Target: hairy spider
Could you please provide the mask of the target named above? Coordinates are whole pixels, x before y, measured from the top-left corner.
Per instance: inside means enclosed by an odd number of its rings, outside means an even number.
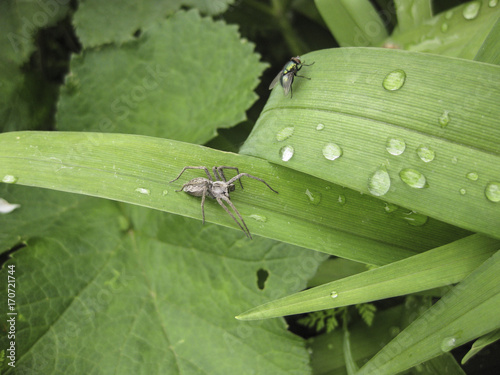
[[[251,235],[241,215],[230,200],[229,193],[235,190],[234,182],[238,179],[242,189],[244,188],[240,179],[244,176],[263,182],[269,189],[276,193],[279,193],[271,188],[264,180],[246,173],[240,173],[237,167],[220,166],[212,168],[215,180],[213,180],[207,167],[201,166],[186,166],[175,179],[173,179],[170,183],[175,181],[180,178],[183,173],[188,169],[203,169],[209,179],[201,177],[195,178],[184,184],[178,192],[183,191],[193,196],[202,197],[201,205],[202,211],[203,224],[205,223],[204,204],[206,196],[216,200],[239,226],[248,238],[252,239]],[[227,181],[224,174],[224,169],[231,169],[236,171],[236,176]],[[227,203],[241,220],[241,224],[224,204],[223,202]]]

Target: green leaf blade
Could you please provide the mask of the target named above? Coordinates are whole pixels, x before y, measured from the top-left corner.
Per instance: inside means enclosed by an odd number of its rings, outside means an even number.
[[[306,56],[307,61],[316,61],[315,65],[301,69],[311,80],[296,80],[293,100],[285,98],[278,89],[274,92],[251,135],[242,148],[240,153],[266,158],[270,161],[369,194],[370,179],[382,167],[389,173],[390,187],[382,199],[458,226],[500,238],[500,211],[497,203],[487,199],[485,192],[489,183],[500,179],[500,129],[497,125],[500,109],[495,103],[500,102],[500,67],[492,65],[436,56],[389,50],[361,49],[341,49],[316,52]],[[407,168],[418,171],[425,176],[428,188],[416,189],[406,184],[400,177],[400,172]],[[397,69],[401,69],[407,74],[402,88],[395,91],[384,90],[383,83],[386,76]],[[390,138],[400,139],[405,143],[404,153],[394,156],[385,149]],[[324,147],[333,143],[342,149],[342,156],[333,161],[324,156]],[[284,127],[294,127],[293,136],[280,142],[276,136]],[[418,153],[421,147],[432,149],[435,157],[427,163]],[[284,146],[294,147],[293,157],[285,161],[280,153]],[[481,177],[475,180],[467,179],[468,173],[476,173]]]

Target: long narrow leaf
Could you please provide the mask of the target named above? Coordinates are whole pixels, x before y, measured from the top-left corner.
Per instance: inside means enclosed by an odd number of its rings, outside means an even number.
[[[416,320],[387,345],[365,365],[361,369],[357,375],[374,374],[395,374],[429,359],[437,356],[454,348],[500,327],[500,321],[497,314],[500,309],[500,251],[498,251],[432,307],[423,315]]]
[[[186,171],[182,178],[172,184],[168,182],[176,177],[184,166],[213,166],[222,165],[237,166],[239,170],[260,177],[280,193],[275,194],[259,181],[244,179],[244,190],[239,189],[231,194],[231,200],[241,213],[251,232],[260,235],[366,263],[385,264],[465,236],[466,232],[433,220],[422,226],[408,225],[408,221],[386,213],[383,202],[376,199],[283,167],[272,165],[261,159],[209,149],[201,146],[145,136],[93,133],[51,132],[13,132],[0,135],[0,181],[77,193],[121,201],[196,218],[201,220],[201,199],[177,192],[184,183],[195,177],[205,177],[204,171]],[[215,201],[208,199],[205,205],[206,221],[237,229],[236,224]],[[341,195],[346,202],[338,203]],[[383,233],[390,226],[391,232]]]
[[[464,228],[500,238],[500,199],[497,192],[500,188],[500,128],[497,123],[500,116],[500,66],[465,60],[401,51],[363,48],[343,48],[314,52],[303,57],[306,62],[316,62],[300,71],[311,80],[297,78],[294,84],[293,99],[283,96],[282,90],[275,89],[251,135],[242,148],[240,153],[265,158],[270,161],[367,194],[378,196],[387,201]]]
[[[469,237],[410,258],[326,284],[267,303],[240,314],[237,318],[241,320],[249,320],[262,319],[307,312],[355,304],[412,293],[458,282],[469,274],[496,251],[500,248],[500,241],[479,235],[474,235]]]

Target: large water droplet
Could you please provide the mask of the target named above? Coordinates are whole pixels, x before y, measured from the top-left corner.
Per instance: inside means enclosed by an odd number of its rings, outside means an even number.
[[[338,297],[338,293],[336,291],[332,291],[330,294],[330,296],[333,300],[334,299]]]
[[[259,222],[267,222],[267,217],[262,215],[257,214],[253,214],[249,216],[251,218]]]
[[[319,124],[316,126],[316,130],[320,131],[323,130],[325,126],[323,125],[325,124],[320,124],[322,123]]]
[[[332,143],[328,143],[323,147],[322,152],[324,157],[329,160],[335,160],[341,156],[342,156],[343,152],[341,148],[341,147],[336,144]]]
[[[447,111],[445,110],[439,118],[438,121],[439,125],[443,128],[445,128],[449,123],[450,122],[449,111]]]
[[[135,189],[135,191],[141,194],[149,195],[150,194],[150,190],[145,188],[143,188],[139,187]]]
[[[383,167],[374,172],[375,173],[368,179],[368,188],[370,193],[375,196],[383,196],[389,191],[391,183],[390,177],[386,169]]]
[[[415,211],[410,211],[403,216],[403,219],[409,224],[413,226],[421,226],[425,224],[428,220],[428,216],[420,214]]]
[[[399,90],[404,84],[406,78],[406,74],[403,70],[399,69],[393,71],[386,76],[383,81],[383,86],[386,90],[393,91]]]
[[[452,337],[448,337],[444,339],[443,340],[441,344],[441,350],[444,352],[448,352],[455,347],[456,343],[456,338]]]
[[[420,172],[414,169],[408,168],[400,171],[400,177],[403,182],[404,182],[409,186],[413,188],[423,188],[428,186],[426,182],[426,179],[424,175]]]
[[[292,136],[294,132],[294,127],[286,127],[277,132],[276,139],[276,140],[280,142],[285,140]]]
[[[310,203],[317,205],[321,202],[322,196],[323,195],[319,192],[306,189],[305,193],[306,195],[309,199]]]
[[[405,151],[406,145],[405,141],[401,139],[395,138],[388,138],[386,144],[386,150],[392,155],[396,156],[400,155]]]
[[[488,200],[495,203],[500,202],[500,182],[491,182],[486,185],[485,192],[485,194]]]
[[[477,181],[479,177],[478,173],[474,172],[470,172],[466,174],[466,178],[472,181]]]
[[[497,7],[498,1],[499,0],[491,0],[488,2],[488,6],[491,8],[495,7],[496,5]]]
[[[5,175],[2,180],[2,182],[7,183],[13,184],[17,182],[18,180],[18,178],[12,175]]]
[[[464,18],[468,20],[471,20],[476,18],[479,13],[480,8],[481,6],[481,2],[479,1],[472,1],[465,6],[462,13]]]
[[[420,159],[425,162],[429,162],[433,161],[435,157],[435,153],[433,150],[426,146],[425,146],[422,145],[417,148],[417,153]]]
[[[292,146],[288,145],[283,147],[280,150],[280,156],[283,161],[288,161],[293,157],[294,153],[294,149]]]

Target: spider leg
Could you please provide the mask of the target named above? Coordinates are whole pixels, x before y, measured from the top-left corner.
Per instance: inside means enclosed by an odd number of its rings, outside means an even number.
[[[178,176],[174,179],[169,182],[170,183],[171,183],[179,179],[184,172],[188,169],[204,169],[210,181],[213,181],[208,169],[206,168],[208,167],[200,166],[187,166],[185,167],[184,167]]]
[[[276,193],[279,193],[272,188],[263,180],[257,177],[251,175],[247,173],[239,173],[238,175],[230,179],[227,183],[230,184],[244,176],[257,180],[262,182],[272,191]]]
[[[205,224],[205,218],[204,207],[205,199],[207,191],[206,187],[203,191],[202,199],[201,201],[202,217],[202,224]]]
[[[242,217],[239,212],[229,199],[230,198],[228,198],[224,196],[220,198],[218,196],[216,199],[217,201],[232,218],[238,225],[248,238],[252,239],[252,237]],[[234,216],[225,205],[224,205],[222,200],[223,200],[230,205],[230,206],[233,210],[238,216],[244,225],[242,226]]]
[[[220,173],[222,177],[224,182],[227,182],[223,172],[223,169],[230,169],[235,170],[238,175],[240,173],[238,168],[237,167],[221,166],[220,166],[216,168],[219,173]],[[242,183],[241,180],[239,180],[241,188],[243,189]]]

